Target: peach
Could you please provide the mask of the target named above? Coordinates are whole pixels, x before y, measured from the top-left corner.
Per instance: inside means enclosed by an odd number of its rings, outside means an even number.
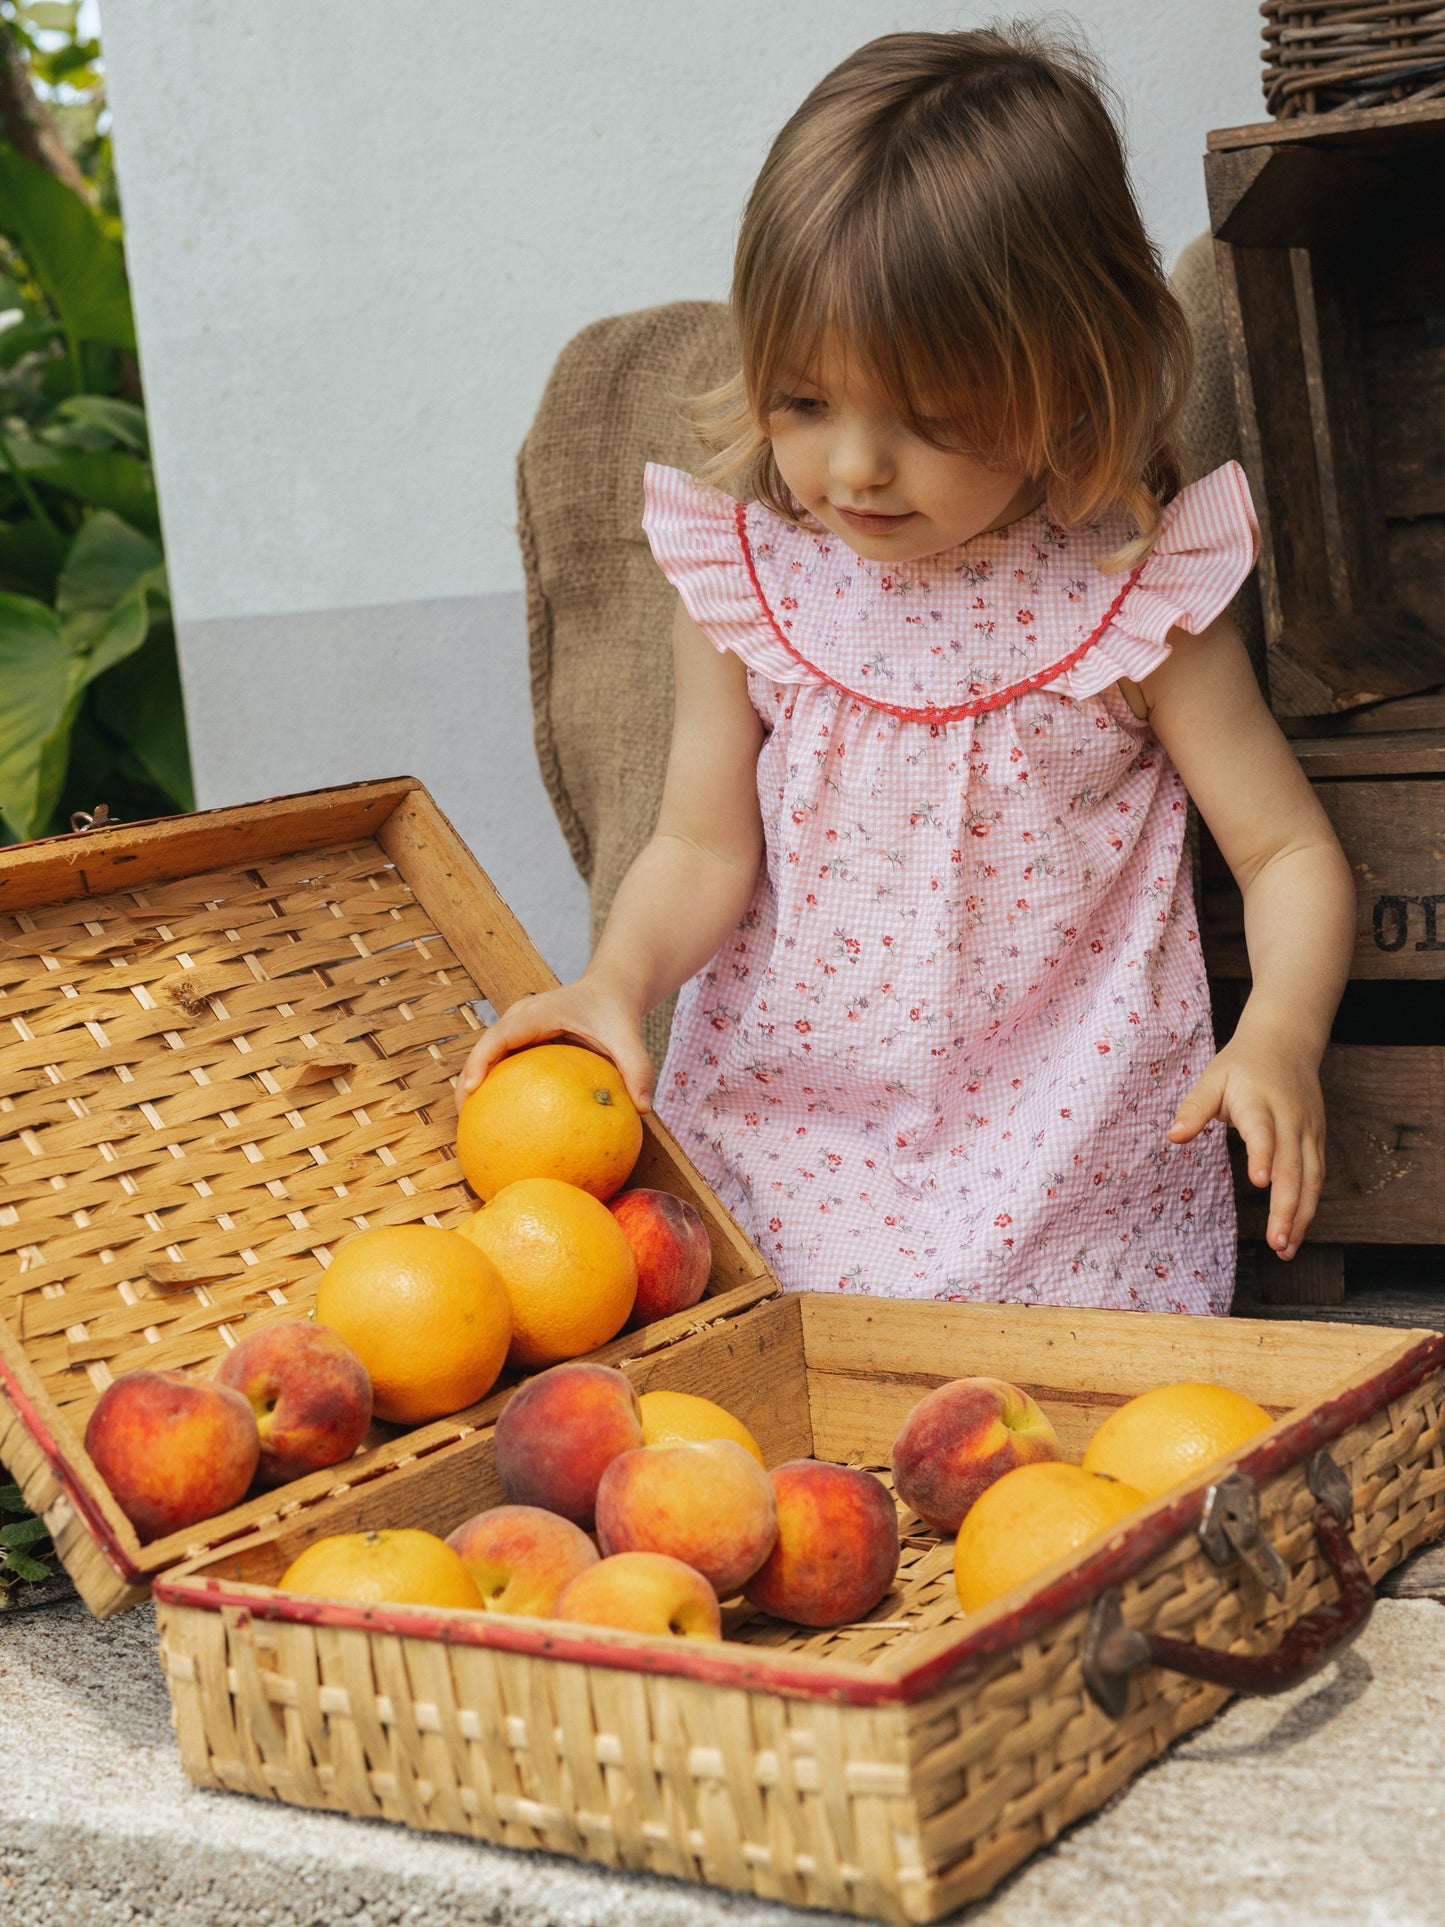
[[[626,1327],[631,1330],[694,1305],[703,1297],[711,1270],[711,1248],[702,1216],[691,1202],[659,1189],[638,1188],[621,1192],[607,1206],[622,1228],[633,1251],[638,1277],[637,1295]]]
[[[630,1551],[607,1557],[578,1575],[563,1591],[555,1606],[557,1619],[618,1628],[647,1634],[710,1639],[721,1638],[721,1618],[717,1596],[704,1576],[677,1558],[649,1551]]]
[[[351,1457],[370,1426],[373,1388],[366,1367],[338,1333],[305,1320],[274,1322],[247,1336],[225,1356],[215,1375],[216,1382],[235,1390],[248,1400],[256,1419],[260,1439],[259,1482],[268,1488]]]
[[[788,1462],[771,1472],[778,1514],[778,1535],[774,1548],[744,1587],[748,1600],[769,1614],[809,1627],[830,1627],[864,1618],[888,1592],[898,1568],[900,1546],[896,1505],[881,1480],[865,1471],[809,1459]]]
[[[626,1375],[612,1368],[578,1361],[558,1365],[527,1380],[511,1397],[496,1423],[494,1438],[495,1464],[507,1501],[553,1511],[586,1530],[593,1525],[598,1485],[608,1465],[619,1455],[642,1445],[642,1427],[638,1397]]]
[[[244,1497],[256,1472],[261,1449],[253,1408],[241,1394],[212,1380],[194,1380],[179,1372],[142,1369],[122,1375],[106,1388],[88,1420],[84,1444],[91,1461],[144,1542],[154,1540],[231,1508]]]
[[[1019,1465],[1062,1458],[1061,1447],[1051,1422],[1030,1396],[1008,1382],[986,1377],[967,1377],[946,1383],[927,1395],[910,1411],[891,1451],[895,1491],[928,1527],[945,1534],[956,1533],[969,1508],[990,1484]]]
[[[582,1529],[557,1513],[526,1505],[503,1505],[479,1512],[447,1536],[446,1543],[458,1553],[476,1585],[484,1607],[491,1611],[547,1617],[554,1613],[559,1595],[572,1579],[599,1560],[597,1549]]]
[[[597,1491],[596,1515],[599,1544],[604,1555],[643,1550],[670,1555],[701,1572],[721,1598],[735,1592],[768,1556],[777,1534],[776,1503],[770,1477],[744,1447],[730,1439],[712,1439],[649,1446],[621,1454],[605,1469]]]

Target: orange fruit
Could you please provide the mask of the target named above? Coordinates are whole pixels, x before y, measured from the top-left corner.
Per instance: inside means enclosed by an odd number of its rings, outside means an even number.
[[[511,1333],[510,1300],[496,1269],[474,1243],[447,1229],[417,1225],[363,1231],[340,1245],[318,1288],[315,1320],[344,1339],[371,1374],[375,1415],[390,1422],[413,1424],[455,1412],[483,1397],[497,1378],[506,1359]]]
[[[491,1260],[511,1301],[512,1337],[508,1360],[513,1366],[530,1370],[572,1359],[597,1348],[620,1331],[634,1304],[637,1282],[635,1259],[624,1231],[600,1199],[574,1185],[548,1176],[511,1182],[458,1230]]]
[[[1187,1383],[1159,1386],[1129,1401],[1107,1417],[1092,1437],[1081,1461],[1084,1468],[1127,1481],[1150,1498],[1185,1480],[1269,1427],[1272,1421],[1265,1409],[1242,1395],[1211,1384]]]
[[[1060,1461],[1039,1461],[1014,1468],[985,1489],[964,1517],[955,1545],[954,1574],[960,1602],[966,1611],[974,1611],[1079,1547],[1146,1502],[1142,1493],[1126,1483]]]
[[[278,1583],[281,1591],[371,1604],[390,1603],[482,1610],[481,1596],[459,1555],[439,1537],[420,1529],[397,1529],[327,1536],[312,1543],[292,1563]]]
[[[764,1463],[762,1452],[751,1432],[725,1408],[697,1395],[673,1390],[660,1389],[641,1394],[639,1401],[644,1445],[725,1438],[743,1446],[760,1464]]]
[[[642,1122],[613,1063],[582,1046],[550,1042],[519,1051],[502,1060],[464,1102],[458,1121],[457,1155],[469,1185],[486,1202],[507,1185],[522,1178],[548,1177],[568,1182],[604,1201],[620,1189],[634,1167],[642,1144]]]

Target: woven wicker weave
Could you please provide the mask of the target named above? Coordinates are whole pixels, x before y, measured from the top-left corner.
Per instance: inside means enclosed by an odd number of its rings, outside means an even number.
[[[1286,1598],[1273,1601],[1250,1575],[1212,1563],[1195,1538],[1203,1485],[1157,1501],[1087,1553],[965,1621],[954,1597],[950,1547],[903,1512],[904,1555],[896,1587],[864,1624],[814,1633],[730,1607],[725,1643],[666,1642],[543,1621],[324,1604],[274,1592],[273,1583],[311,1533],[335,1527],[326,1509],[166,1576],[156,1587],[163,1649],[185,1769],[198,1783],[709,1882],[763,1896],[892,1920],[931,1920],[980,1894],[1225,1702],[1224,1691],[1160,1671],[1138,1677],[1122,1720],[1104,1714],[1083,1687],[1079,1650],[1092,1599],[1118,1585],[1128,1623],[1226,1648],[1262,1650],[1335,1591],[1314,1545],[1303,1459],[1325,1443],[1354,1487],[1354,1540],[1374,1579],[1445,1525],[1445,1338],[1347,1328],[806,1297],[774,1300],[627,1368],[640,1389],[673,1385],[728,1402],[756,1433],[770,1463],[804,1453],[882,1468],[902,1416],[929,1387],[969,1370],[1028,1385],[1075,1454],[1103,1412],[1149,1383],[1201,1375],[1235,1385],[1287,1417],[1235,1459],[1258,1475],[1267,1530],[1291,1572]],[[442,1530],[499,1497],[488,1436],[478,1436],[447,1465],[416,1465],[370,1488],[368,1522],[378,1526],[427,1513]]]
[[[1301,0],[1264,0],[1264,91],[1269,113],[1278,117],[1359,109],[1407,99],[1429,99],[1445,94],[1445,6],[1438,0]]]
[[[0,1456],[50,1526],[62,1559],[93,1610],[107,1613],[144,1597],[148,1575],[199,1549],[464,1437],[491,1420],[505,1393],[413,1433],[378,1426],[364,1455],[142,1548],[79,1446],[89,1410],[116,1374],[140,1367],[204,1371],[261,1322],[306,1315],[334,1242],[363,1227],[457,1221],[475,1208],[455,1160],[451,1082],[479,1026],[478,997],[500,1006],[555,979],[421,786],[405,779],[0,851]],[[770,1274],[651,1118],[637,1179],[688,1195],[704,1213],[714,1245],[713,1293]],[[696,1320],[692,1313],[614,1343],[601,1357],[663,1343]]]

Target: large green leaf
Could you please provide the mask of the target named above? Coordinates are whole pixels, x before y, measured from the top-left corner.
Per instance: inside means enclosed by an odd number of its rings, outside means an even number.
[[[134,527],[159,536],[159,515],[151,466],[134,455],[117,449],[79,450],[42,434],[12,428],[4,436],[6,458],[31,479],[61,490],[88,507],[111,510]]]
[[[134,587],[138,580],[161,568],[163,559],[159,545],[111,512],[100,510],[91,515],[77,534],[67,554],[56,588],[56,609],[63,619],[108,612]]]
[[[92,697],[94,712],[109,732],[125,741],[140,770],[182,810],[191,811],[195,806],[180,679],[172,627],[168,621],[154,621],[143,647],[95,682]]]
[[[56,769],[56,734],[63,733],[66,739],[78,697],[72,690],[72,657],[56,614],[32,598],[0,594],[0,814],[14,836],[23,840],[38,835],[49,818],[63,778],[64,762]]]
[[[72,395],[58,405],[57,416],[86,428],[99,430],[140,456],[148,457],[149,447],[145,413],[138,404],[114,397],[89,394]]]
[[[158,565],[134,567],[144,560],[136,534],[111,517],[98,534],[91,536],[89,522],[77,537],[61,576],[64,614],[30,597],[0,594],[0,814],[13,835],[24,839],[42,834],[59,799],[69,761],[71,732],[86,688],[142,649],[150,629],[152,603],[166,600],[164,569]],[[123,590],[108,607],[102,597],[107,581]]]
[[[54,306],[68,334],[77,342],[89,340],[134,350],[135,336],[122,247],[104,232],[89,205],[51,174],[8,148],[0,147],[0,229],[18,248],[33,275]]]
[[[110,510],[133,527],[155,536],[160,534],[159,512],[153,477],[149,465],[116,449],[79,453],[50,450],[60,458],[46,463],[23,463],[32,479],[60,489],[91,508]]]
[[[66,554],[65,540],[57,531],[31,516],[24,520],[0,521],[0,589],[35,596],[48,603],[53,600],[59,573]]]

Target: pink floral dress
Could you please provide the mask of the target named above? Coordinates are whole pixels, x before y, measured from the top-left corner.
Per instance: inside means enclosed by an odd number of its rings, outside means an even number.
[[[1143,565],[1129,572],[1102,566],[1135,532],[1123,517],[1066,530],[1041,509],[953,550],[896,568],[861,559],[829,531],[799,527],[655,464],[647,469],[645,528],[657,560],[712,643],[741,657],[766,735],[756,772],[767,853],[748,912],[716,956],[682,991],[657,1094],[659,1114],[788,1287],[901,1296],[1225,1313],[1233,1290],[1235,1222],[1223,1127],[1213,1124],[1187,1147],[1165,1138],[1176,1107],[1214,1050],[1191,886],[1184,786],[1116,685],[1144,677],[1168,656],[1172,629],[1198,633],[1226,606],[1253,565],[1258,535],[1242,470],[1230,463],[1178,494]]]

